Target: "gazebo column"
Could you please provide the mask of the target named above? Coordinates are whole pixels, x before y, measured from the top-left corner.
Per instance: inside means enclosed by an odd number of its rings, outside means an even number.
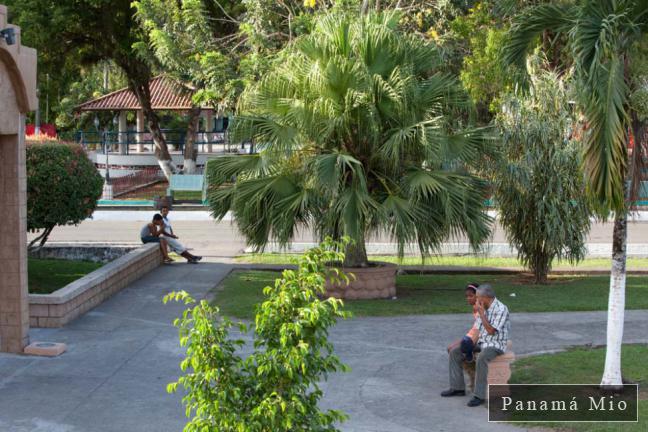
[[[143,140],[143,135],[145,128],[145,122],[144,113],[141,109],[136,111],[136,132],[137,152],[140,153],[144,152],[144,145],[142,144]]]
[[[207,152],[212,154],[213,149],[211,143],[213,139],[214,119],[212,110],[205,110],[203,116],[204,114],[205,124],[206,136],[209,143],[207,146]]]
[[[118,119],[118,132],[119,153],[123,155],[128,154],[128,146],[129,142],[128,138],[127,111],[120,111]]]

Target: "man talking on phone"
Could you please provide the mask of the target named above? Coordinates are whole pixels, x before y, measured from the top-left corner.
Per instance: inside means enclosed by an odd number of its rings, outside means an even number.
[[[491,360],[505,352],[509,338],[510,324],[508,307],[496,298],[494,289],[489,284],[481,284],[476,291],[477,297],[475,307],[477,314],[475,323],[479,332],[479,336],[475,352],[479,352],[476,362],[476,372],[473,398],[467,403],[468,407],[475,407],[485,403],[488,380],[488,365]],[[440,394],[444,397],[459,396],[465,396],[465,385],[462,365],[464,358],[460,347],[455,347],[449,353],[449,368],[450,388]]]

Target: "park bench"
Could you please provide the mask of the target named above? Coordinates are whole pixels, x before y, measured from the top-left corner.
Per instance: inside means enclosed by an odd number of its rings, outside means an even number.
[[[489,363],[488,372],[488,384],[508,384],[511,374],[511,365],[515,359],[515,353],[511,350],[512,344],[510,340],[507,345],[507,349],[505,353],[496,357]],[[472,391],[474,389],[475,369],[476,361],[471,363],[464,362],[463,366],[465,371],[469,377],[470,387]],[[498,395],[508,395],[508,387],[498,387],[499,390]],[[480,353],[476,353],[475,361],[479,354]],[[493,394],[492,388],[490,393]]]
[[[167,190],[167,196],[174,197],[174,192],[201,192],[201,199],[204,203],[206,199],[206,191],[204,177],[203,175],[177,175],[173,174],[169,181],[169,186]]]

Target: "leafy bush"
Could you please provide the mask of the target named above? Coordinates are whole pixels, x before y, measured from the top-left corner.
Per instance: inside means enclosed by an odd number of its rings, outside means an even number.
[[[42,230],[44,231],[30,243],[30,248],[40,241],[38,248],[44,244],[55,226],[62,225],[77,224],[92,214],[97,205],[97,201],[102,192],[103,180],[94,165],[80,146],[57,143],[37,144],[27,145],[26,156],[27,180],[27,222],[29,231]]]
[[[274,285],[263,289],[268,299],[257,307],[254,331],[254,352],[246,358],[241,358],[236,351],[244,345],[243,340],[230,338],[231,321],[220,317],[218,309],[204,300],[197,303],[185,292],[170,293],[163,301],[178,300],[195,305],[173,323],[179,328],[180,343],[186,350],[186,357],[180,365],[184,375],[168,386],[168,392],[176,392],[178,384],[183,386],[187,394],[183,398],[187,415],[191,419],[184,428],[184,432],[211,431],[227,432],[286,431],[336,431],[334,424],[347,418],[343,413],[333,410],[321,412],[317,406],[322,394],[318,384],[329,373],[347,369],[333,353],[333,346],[327,341],[328,330],[338,318],[348,316],[341,310],[342,302],[332,298],[321,300],[327,278],[341,279],[345,276],[325,263],[343,260],[343,254],[335,251],[344,245],[327,241],[319,247],[309,250],[299,261],[297,271],[285,270]],[[242,333],[248,332],[244,324],[239,324]]]
[[[586,187],[583,173],[580,167],[579,144],[574,138],[575,121],[568,103],[569,98],[563,82],[552,73],[543,73],[533,78],[532,94],[527,97],[509,96],[497,118],[498,125],[502,133],[505,147],[503,160],[495,177],[495,195],[500,211],[500,222],[506,231],[509,242],[516,247],[522,263],[534,272],[537,283],[545,283],[553,260],[557,258],[575,262],[584,258],[586,253],[585,237],[590,227],[591,211],[584,192]]]

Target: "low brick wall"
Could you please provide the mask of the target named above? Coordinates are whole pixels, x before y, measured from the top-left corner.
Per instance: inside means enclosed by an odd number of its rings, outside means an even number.
[[[50,294],[29,294],[30,327],[60,327],[82,314],[90,310],[161,264],[162,258],[158,244],[153,243],[144,245],[130,252],[58,290]]]

